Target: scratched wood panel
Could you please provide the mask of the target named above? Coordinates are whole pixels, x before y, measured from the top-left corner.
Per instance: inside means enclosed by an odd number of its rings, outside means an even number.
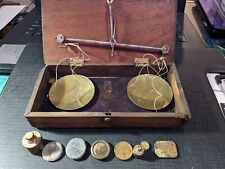
[[[67,37],[100,40],[105,41],[109,41],[110,35],[108,9],[106,0],[69,0],[65,1],[59,0],[47,0],[42,1],[43,19],[43,37],[44,59],[46,64],[56,64],[62,59],[70,56],[66,49],[60,48],[55,38],[58,33],[62,33]],[[117,42],[160,47],[166,43],[170,48],[170,52],[167,56],[167,62],[169,63],[174,61],[176,21],[176,10],[177,0],[115,0],[113,4],[113,12],[116,23],[116,36]],[[136,57],[142,57],[144,53],[128,51],[116,50],[114,57],[110,57],[111,49],[81,46],[91,57],[90,64],[128,64],[133,63],[133,59]]]

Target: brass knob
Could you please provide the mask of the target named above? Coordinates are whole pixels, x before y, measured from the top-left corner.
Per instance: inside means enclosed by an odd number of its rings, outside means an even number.
[[[144,155],[145,151],[149,150],[150,146],[150,144],[146,141],[141,141],[141,143],[137,145],[135,145],[133,149],[133,153],[134,157],[139,158]]]
[[[133,149],[133,153],[134,157],[138,158],[142,156],[143,156],[145,151],[141,145],[135,145]]]
[[[25,134],[22,140],[22,145],[33,154],[37,154],[40,153],[43,148],[43,140],[41,134],[37,131],[32,131],[25,133]]]

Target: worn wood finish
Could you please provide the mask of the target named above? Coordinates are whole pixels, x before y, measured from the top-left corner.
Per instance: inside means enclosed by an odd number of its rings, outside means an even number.
[[[191,114],[186,100],[182,86],[180,81],[179,78],[175,64],[172,64],[171,67],[170,72],[168,74],[167,78],[172,88],[174,94],[176,110],[174,111],[178,112],[178,116],[182,118],[188,117],[191,118]]]
[[[64,1],[60,0],[42,0],[43,37],[44,59],[46,64],[57,64],[62,59],[69,56],[69,54],[66,49],[60,48],[55,38],[58,33],[61,33],[68,37],[75,38],[79,38],[109,41],[110,37],[110,33],[108,12],[108,8],[106,4],[106,0],[68,0]],[[113,11],[116,23],[116,38],[118,42],[143,45],[159,47],[166,44],[170,47],[170,52],[167,56],[167,62],[170,63],[174,61],[175,47],[176,14],[176,0],[115,0],[113,4]],[[133,63],[134,57],[142,57],[143,53],[127,51],[117,50],[116,49],[114,57],[110,57],[111,49],[81,46],[83,50],[87,52],[91,57],[90,64],[124,64]]]
[[[185,121],[185,119],[174,117],[152,117],[142,116],[129,117],[129,113],[127,117],[119,117],[121,116],[113,117],[92,117],[88,116],[76,117],[71,116],[69,117],[38,117],[42,115],[35,114],[27,117],[32,126],[40,128],[121,128],[121,127],[125,128],[140,127],[145,128],[149,127],[154,128],[176,128],[182,126],[182,125]]]
[[[108,8],[105,0],[69,0],[65,1],[59,0],[46,0],[42,2],[43,38],[44,60],[47,65],[41,72],[34,89],[26,111],[25,116],[34,127],[45,128],[99,127],[179,127],[190,117],[190,113],[174,63],[176,19],[176,0],[115,0],[113,4],[113,11],[116,23],[116,38],[118,42],[159,47],[166,44],[170,47],[170,53],[165,57],[170,70],[164,78],[170,83],[174,94],[174,98],[170,105],[161,110],[154,112],[140,108],[132,103],[127,96],[126,89],[129,80],[139,73],[140,67],[134,67],[134,58],[141,58],[144,53],[131,51],[120,50],[116,50],[113,57],[110,56],[112,49],[93,47],[81,46],[83,50],[91,56],[91,61],[85,62],[84,66],[75,69],[76,73],[89,77],[94,83],[96,92],[94,97],[88,105],[78,110],[70,111],[65,111],[55,108],[50,102],[48,98],[48,92],[55,77],[55,69],[58,62],[63,59],[71,56],[65,48],[60,48],[55,38],[58,33],[62,33],[69,38],[78,38],[108,41],[110,38]],[[63,65],[58,66],[58,78],[62,77],[71,73],[69,66]],[[112,89],[112,94],[108,96],[105,90],[109,87]],[[162,56],[156,53],[157,58]],[[141,72],[146,74],[146,71]]]
[[[118,84],[121,86],[115,86],[112,80],[112,87],[116,94],[111,98],[104,98],[104,86],[101,85],[110,77],[117,78],[122,78],[126,77],[131,78],[137,74],[139,69],[131,65],[124,65],[98,66],[100,65],[82,67],[77,69],[77,72],[89,77],[93,77],[101,79],[100,81],[96,81],[95,85],[99,90],[99,98],[93,102],[89,103],[89,105],[82,109],[74,111],[63,111],[55,108],[50,103],[46,96],[51,85],[48,80],[55,77],[55,65],[48,66],[42,70],[38,79],[26,112],[25,116],[33,126],[41,128],[44,127],[60,127],[64,128],[79,127],[176,127],[180,126],[190,117],[190,113],[187,104],[174,63],[169,66],[169,71],[167,78],[173,90],[174,96],[173,103],[166,108],[157,112],[153,112],[139,108],[126,98],[126,92],[124,92],[125,97],[120,93],[114,90],[121,90],[126,89],[126,86],[122,86],[127,84],[125,83]],[[70,73],[68,66],[59,66],[59,76],[63,76]],[[107,105],[104,107],[100,106],[103,104]],[[106,103],[110,101],[110,105]],[[109,77],[105,79],[102,77]]]

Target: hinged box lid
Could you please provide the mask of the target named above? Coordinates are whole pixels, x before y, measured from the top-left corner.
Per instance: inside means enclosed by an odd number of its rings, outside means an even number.
[[[56,64],[64,58],[72,57],[65,48],[59,48],[60,44],[56,42],[56,36],[60,33],[69,38],[77,38],[97,40],[105,41],[109,41],[110,37],[110,30],[107,0],[44,0],[42,3],[43,37],[44,60],[47,65]],[[170,49],[168,56],[166,54],[167,62],[168,63],[174,62],[175,48],[176,16],[176,12],[177,0],[114,0],[112,8],[113,10],[113,15],[116,25],[116,38],[117,42],[142,45],[148,46],[161,47],[164,45],[168,45]],[[129,51],[116,49],[113,58],[111,55],[111,48],[104,48],[79,45],[92,59],[86,63],[89,64],[98,64],[102,65],[113,64],[134,64],[134,58],[140,58],[145,54],[142,52]]]

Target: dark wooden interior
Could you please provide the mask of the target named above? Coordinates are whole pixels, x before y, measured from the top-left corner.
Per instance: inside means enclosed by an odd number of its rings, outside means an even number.
[[[75,112],[82,112],[86,111],[91,112],[141,112],[141,111],[145,112],[149,112],[149,110],[142,109],[132,103],[129,99],[127,95],[127,85],[129,81],[135,76],[137,76],[141,68],[138,68],[134,66],[125,65],[117,66],[113,65],[109,66],[90,66],[90,65],[75,69],[78,74],[84,75],[89,78],[94,83],[95,89],[95,93],[94,97],[90,103],[86,106],[80,109],[72,111]],[[51,65],[46,67],[42,80],[39,87],[38,93],[35,99],[35,103],[38,102],[38,104],[34,104],[31,111],[34,112],[62,112],[63,110],[58,109],[53,106],[50,102],[47,96],[50,88],[52,84],[48,82],[50,79],[54,81],[56,76],[55,70],[56,66]],[[59,66],[58,71],[58,78],[71,74],[71,71],[68,66]],[[163,113],[170,112],[174,112],[174,101],[172,101],[170,105],[163,109],[158,111]],[[112,94],[107,94],[107,90],[110,88],[112,90]],[[147,73],[146,70],[141,73]],[[166,76],[163,78],[167,79]]]
[[[98,92],[96,98],[85,107],[75,111],[63,111],[55,108],[49,101],[47,95],[49,89],[51,85],[50,81],[54,81],[55,77],[55,65],[50,65],[42,69],[26,111],[25,116],[33,126],[41,128],[45,127],[54,128],[63,127],[61,128],[82,127],[156,127],[179,127],[190,117],[190,113],[183,91],[176,69],[175,65],[171,64],[169,67],[169,72],[164,78],[169,82],[172,88],[174,95],[172,103],[166,108],[156,112],[142,109],[133,104],[127,97],[126,91],[126,87],[128,80],[137,75],[140,69],[131,65],[122,65],[118,66],[112,65],[104,66],[94,65],[85,66],[77,69],[76,73],[88,76],[100,90]],[[117,77],[115,83],[111,82],[114,96],[110,97],[106,96],[104,99],[104,82],[109,81]],[[59,77],[70,74],[71,73],[68,66],[59,66]],[[125,85],[122,87],[117,85]],[[102,103],[105,107],[101,107]],[[123,96],[120,92],[124,94]]]

